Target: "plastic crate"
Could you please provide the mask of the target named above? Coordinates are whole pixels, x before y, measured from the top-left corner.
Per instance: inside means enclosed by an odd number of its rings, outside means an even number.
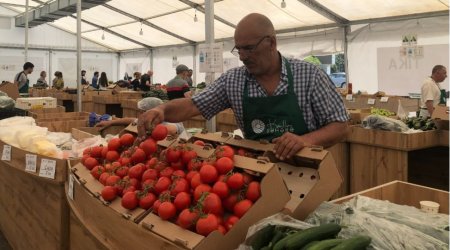
[[[27,110],[32,109],[55,108],[57,107],[57,99],[52,97],[32,97],[28,98],[17,98],[15,107],[21,109]]]
[[[27,116],[28,114],[29,113],[25,110],[16,108],[11,108],[13,109],[0,109],[0,120],[16,116]]]

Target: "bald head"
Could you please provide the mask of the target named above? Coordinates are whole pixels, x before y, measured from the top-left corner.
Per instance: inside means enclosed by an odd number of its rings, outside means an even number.
[[[243,33],[249,34],[249,35],[257,37],[271,35],[269,36],[275,35],[275,30],[273,25],[271,21],[265,16],[261,14],[255,13],[251,13],[243,18],[238,24],[235,31],[235,37],[238,36]]]

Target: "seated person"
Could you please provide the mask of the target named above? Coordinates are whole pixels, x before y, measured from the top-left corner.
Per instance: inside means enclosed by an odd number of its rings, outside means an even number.
[[[145,111],[152,109],[158,106],[164,102],[160,99],[155,97],[148,97],[139,101],[137,105],[140,110]],[[127,117],[123,118],[113,118],[112,120],[106,121],[102,121],[97,124],[96,123],[96,127],[102,127],[114,125],[123,125],[127,126],[133,122],[137,122],[137,118]],[[185,129],[182,123],[174,123],[164,122],[161,124],[163,124],[167,127],[169,136],[170,135],[178,135],[182,133]]]

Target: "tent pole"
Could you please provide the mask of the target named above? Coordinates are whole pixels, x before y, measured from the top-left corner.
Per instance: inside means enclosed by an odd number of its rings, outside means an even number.
[[[77,87],[78,91],[77,91],[78,111],[81,112],[82,110],[82,98],[81,94],[82,88],[81,81],[81,59],[82,61],[81,54],[81,0],[77,0],[77,72],[76,70],[77,76]]]
[[[211,47],[214,42],[214,0],[206,0],[205,3],[205,43],[211,45]],[[216,132],[216,117],[212,118],[206,122],[206,126],[209,132]],[[214,82],[215,75],[214,71],[210,73],[206,73],[205,82],[208,85]]]
[[[343,33],[344,37],[343,42],[344,40],[344,64],[345,68],[344,70],[346,74],[346,81],[348,87],[349,82],[349,78],[348,61],[348,34],[350,30],[350,26],[349,25],[345,25]]]
[[[29,30],[29,26],[28,22],[29,18],[28,13],[29,15],[29,0],[26,0],[25,20],[25,45],[24,58],[26,63],[28,60],[28,46],[29,42],[28,40]]]
[[[193,80],[193,86],[196,86],[197,84],[196,78],[197,66],[196,61],[197,63],[197,45],[193,45],[193,67],[192,69],[193,73],[193,77],[192,82]]]

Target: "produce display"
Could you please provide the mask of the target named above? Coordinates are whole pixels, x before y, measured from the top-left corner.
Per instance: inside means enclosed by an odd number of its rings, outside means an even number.
[[[424,131],[437,129],[437,128],[434,122],[431,118],[425,118],[427,119],[416,117],[409,117],[402,120],[408,127],[414,129],[418,129]]]
[[[371,113],[372,115],[389,116],[394,116],[397,114],[394,112],[392,112],[388,110],[380,108],[377,108],[371,107]]]
[[[205,159],[199,158],[196,152],[185,144],[180,144],[164,149],[158,147],[157,142],[166,138],[168,129],[162,125],[156,125],[146,140],[138,142],[132,134],[128,133],[123,134],[118,138],[113,138],[104,146],[97,146],[86,149],[83,153],[82,163],[90,171],[92,176],[105,186],[100,194],[105,201],[112,201],[121,196],[121,204],[124,208],[132,210],[138,207],[146,210],[150,210],[162,219],[175,223],[184,229],[188,229],[205,236],[216,230],[223,234],[227,233],[252,206],[259,198],[261,194],[259,178],[242,171],[235,167],[233,159],[235,154],[234,149],[228,146],[218,146],[212,157]],[[203,141],[194,141],[195,144],[202,145]]]

